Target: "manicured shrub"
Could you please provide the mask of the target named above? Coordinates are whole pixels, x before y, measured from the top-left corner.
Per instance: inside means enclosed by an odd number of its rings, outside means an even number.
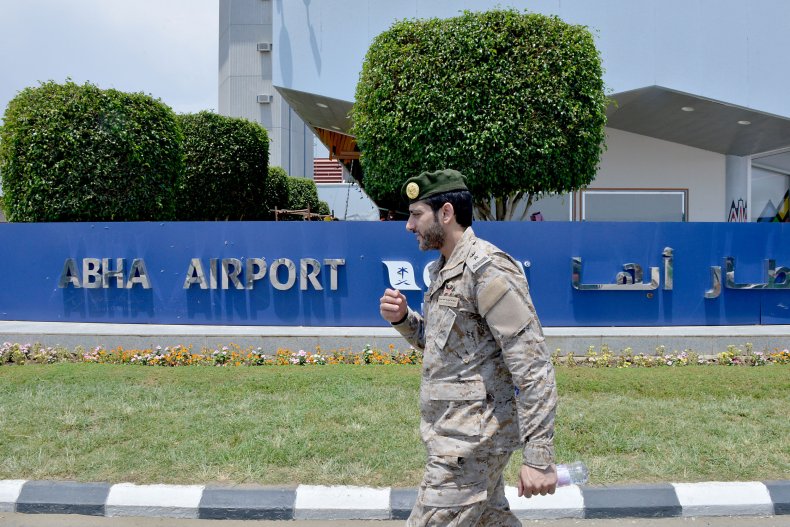
[[[313,180],[297,177],[288,177],[288,205],[290,209],[305,209],[309,207],[313,212],[318,208],[319,200],[317,192],[317,188]]]
[[[332,214],[332,212],[330,208],[328,203],[324,201],[319,201],[318,209],[317,207],[316,213],[324,215],[328,215]]]
[[[330,210],[328,204],[319,199],[315,182],[310,179],[295,177],[288,177],[288,209],[294,210],[305,209],[309,208],[311,213],[324,214],[329,214]],[[293,217],[289,219],[302,219],[297,217]]]
[[[175,218],[174,194],[182,169],[181,134],[172,110],[161,102],[141,93],[126,93],[111,89],[103,90],[89,83],[78,85],[70,81],[60,84],[51,81],[21,91],[9,102],[4,115],[4,124],[0,132],[0,168],[7,220],[13,222],[170,220]]]
[[[541,193],[563,193],[591,183],[595,175],[603,145],[606,103],[600,57],[590,32],[582,26],[568,24],[555,17],[499,9],[485,12],[466,12],[455,18],[400,21],[374,39],[364,61],[353,110],[353,132],[360,147],[364,190],[383,208],[394,208],[400,201],[399,190],[406,179],[425,170],[453,168],[465,174],[475,198],[478,215],[487,219],[504,219],[519,202],[526,203]]]
[[[185,156],[185,167],[183,181],[178,194],[178,220],[253,220],[266,218],[268,206],[266,192],[269,141],[265,128],[245,119],[222,116],[205,111],[194,114],[179,115],[178,120],[183,133],[183,148]]]
[[[276,166],[270,166],[268,169],[268,176],[265,193],[266,194],[265,205],[267,206],[266,213],[268,218],[274,218],[273,208],[285,209],[289,208],[289,197],[288,174],[282,167]]]

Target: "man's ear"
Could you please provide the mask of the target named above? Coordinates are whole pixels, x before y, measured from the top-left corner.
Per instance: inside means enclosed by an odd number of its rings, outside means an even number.
[[[448,223],[454,218],[455,212],[452,203],[447,202],[442,205],[441,209],[440,216],[442,223]]]

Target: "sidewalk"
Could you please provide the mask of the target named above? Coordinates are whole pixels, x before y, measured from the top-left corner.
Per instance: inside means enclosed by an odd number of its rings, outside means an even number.
[[[157,346],[192,345],[197,349],[219,347],[233,343],[243,348],[260,346],[266,349],[286,348],[312,350],[319,345],[325,350],[348,348],[359,350],[368,345],[386,348],[389,344],[408,345],[393,327],[346,327],[250,326],[130,324],[18,321],[0,320],[0,342],[37,342],[44,345],[72,348],[77,346],[113,348],[119,346],[129,349],[143,349]],[[730,345],[742,347],[749,342],[755,351],[781,349],[790,347],[790,325],[742,326],[666,326],[644,327],[545,327],[544,332],[549,349],[584,354],[590,346],[600,347],[607,344],[614,352],[628,347],[635,354],[655,355],[657,346],[664,346],[667,351],[690,349],[701,355],[713,355],[727,350]]]
[[[416,497],[416,489],[300,485],[293,487],[227,487],[196,485],[149,485],[10,480],[0,480],[0,511],[34,514],[76,514],[96,516],[263,520],[398,520],[407,518]],[[506,494],[514,512],[520,519],[603,518],[637,518],[790,515],[790,480],[770,482],[718,482],[663,484],[624,486],[571,486],[558,489],[554,496],[518,498],[516,487],[506,487]]]

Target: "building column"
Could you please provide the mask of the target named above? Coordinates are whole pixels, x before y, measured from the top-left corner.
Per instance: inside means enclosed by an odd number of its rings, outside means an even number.
[[[278,53],[277,43],[273,42],[273,2],[257,0],[219,0],[219,89],[218,114],[244,118],[260,124],[266,128],[270,142],[269,151],[269,165],[283,167],[289,175],[313,179],[313,132],[299,117],[276,90],[273,85],[273,55]]]

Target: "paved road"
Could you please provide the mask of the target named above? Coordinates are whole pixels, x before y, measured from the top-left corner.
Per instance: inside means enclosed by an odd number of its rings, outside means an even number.
[[[263,521],[205,520],[190,520],[155,518],[112,518],[71,515],[32,515],[0,512],[0,526],[5,527],[199,527],[387,527],[402,526],[404,522],[396,521]],[[523,526],[560,527],[790,527],[790,515],[766,517],[719,517],[644,519],[592,520],[559,520],[525,521]]]

